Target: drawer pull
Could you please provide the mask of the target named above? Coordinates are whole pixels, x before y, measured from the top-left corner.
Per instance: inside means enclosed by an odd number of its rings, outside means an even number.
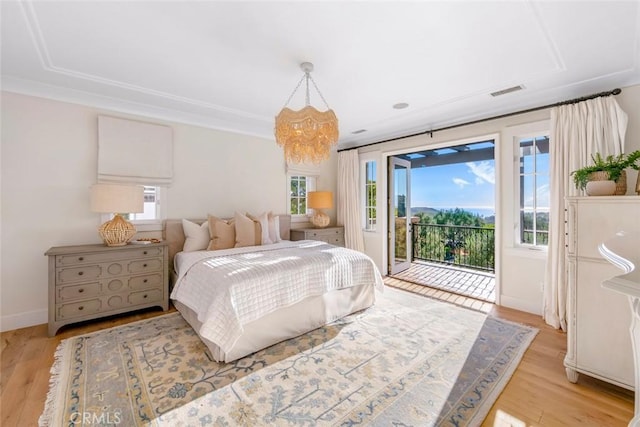
[[[145,299],[149,296],[146,294],[144,294],[143,297]]]
[[[78,309],[80,311],[81,311],[85,308],[83,306],[79,306]]]
[[[83,287],[82,289],[81,287],[78,291],[79,293],[83,293],[84,291]]]
[[[84,259],[84,257],[80,257],[79,256],[78,261],[83,261]]]
[[[144,255],[148,255],[146,254],[149,252],[145,251],[143,253]]]
[[[143,283],[147,283],[148,281],[148,279],[144,279],[143,282]]]
[[[143,267],[146,268],[147,266],[146,262],[144,265],[143,263]]]
[[[77,273],[79,274],[77,275],[82,276],[84,274],[83,271],[81,271]]]

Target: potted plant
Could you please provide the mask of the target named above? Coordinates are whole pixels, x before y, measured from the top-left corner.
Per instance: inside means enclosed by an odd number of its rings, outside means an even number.
[[[598,180],[611,180],[617,183],[615,194],[626,194],[626,174],[625,169],[631,168],[639,171],[640,149],[626,155],[622,154],[617,156],[609,155],[603,158],[599,152],[591,156],[593,164],[571,172],[576,188],[585,190],[589,181]]]

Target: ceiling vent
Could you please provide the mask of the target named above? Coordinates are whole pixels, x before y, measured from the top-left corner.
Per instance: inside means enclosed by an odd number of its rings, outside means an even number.
[[[523,85],[518,85],[516,86],[515,86],[491,93],[490,95],[494,97],[495,97],[525,89]]]

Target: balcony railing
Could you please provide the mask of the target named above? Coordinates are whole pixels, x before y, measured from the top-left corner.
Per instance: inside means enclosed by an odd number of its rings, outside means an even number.
[[[495,268],[495,233],[493,228],[463,226],[426,224],[417,223],[412,225],[413,229],[413,259],[438,262],[494,272]]]

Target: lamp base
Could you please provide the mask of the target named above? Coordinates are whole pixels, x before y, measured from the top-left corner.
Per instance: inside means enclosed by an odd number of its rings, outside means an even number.
[[[130,222],[126,220],[119,214],[115,214],[113,219],[102,224],[98,229],[99,234],[106,246],[124,246],[131,240],[136,233],[136,229]]]
[[[311,219],[311,223],[317,228],[323,228],[328,226],[330,222],[330,217],[325,213],[320,210],[315,210],[315,212]]]

